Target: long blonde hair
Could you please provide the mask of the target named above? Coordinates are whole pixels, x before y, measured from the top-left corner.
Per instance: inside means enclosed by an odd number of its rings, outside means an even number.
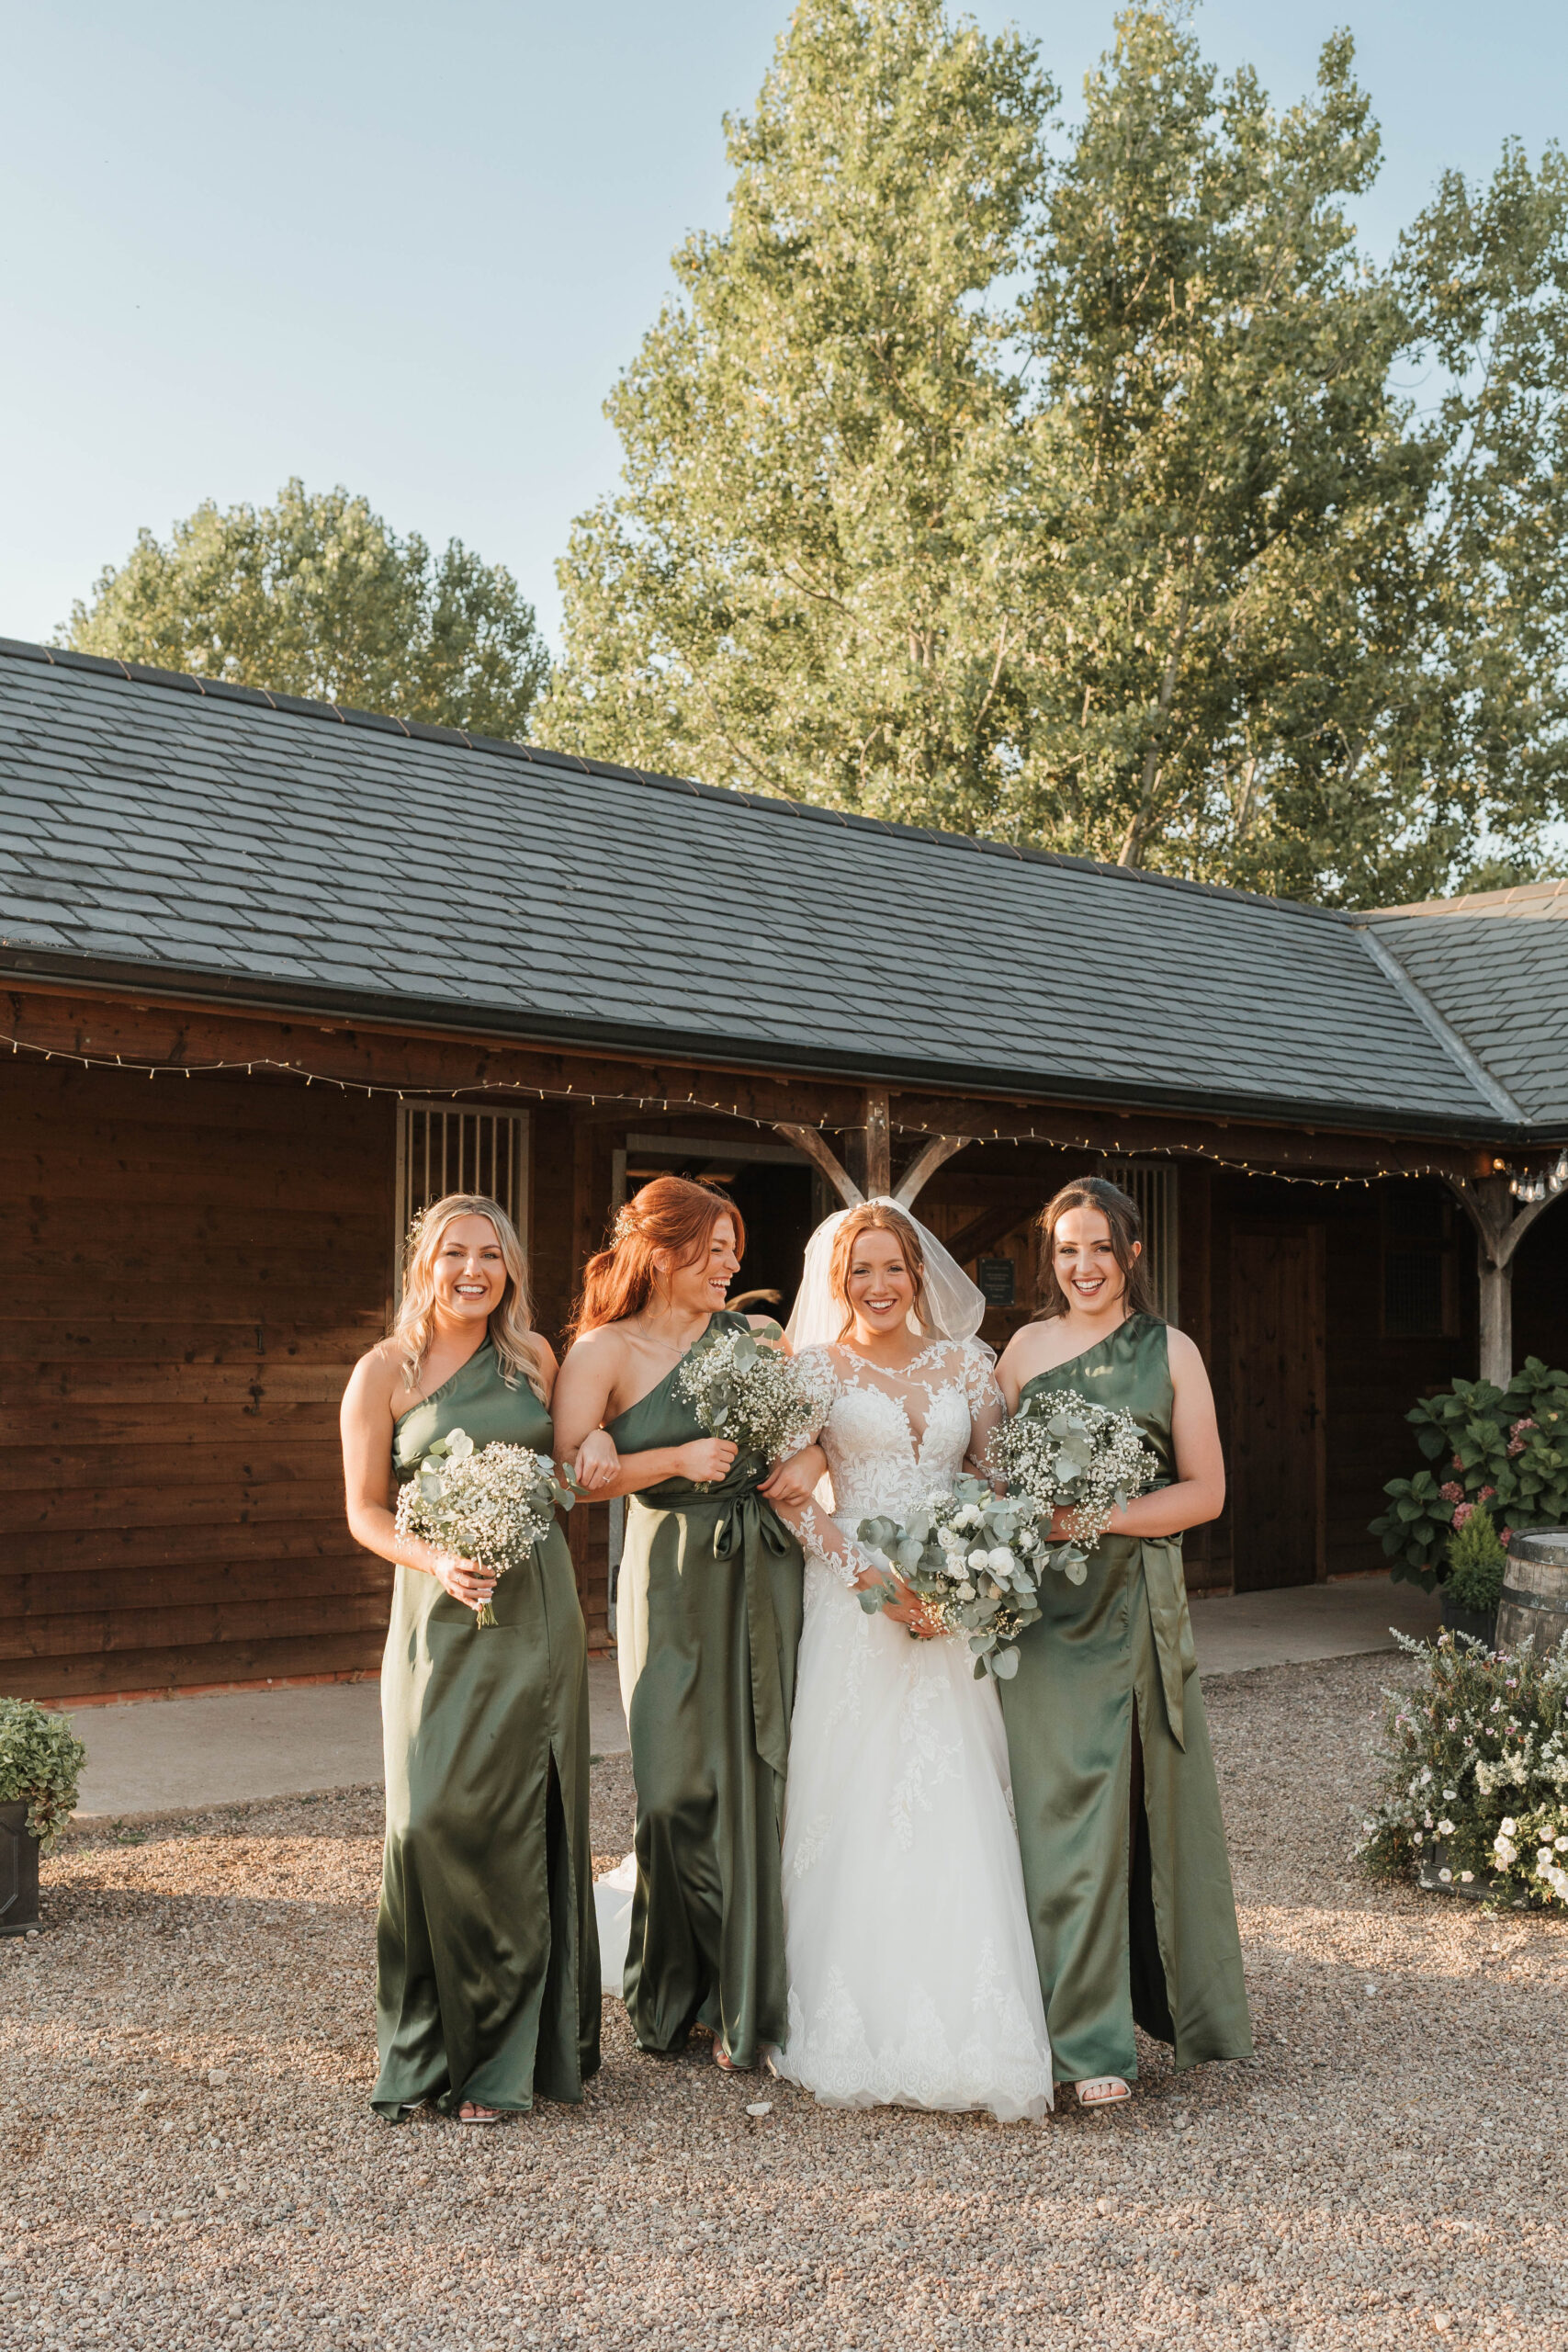
[[[400,1349],[406,1386],[414,1390],[433,1336],[435,1291],[434,1267],[446,1229],[459,1217],[475,1215],[490,1221],[500,1243],[506,1276],[502,1295],[489,1317],[489,1332],[504,1381],[513,1387],[520,1375],[542,1396],[539,1359],[534,1334],[526,1259],[519,1235],[507,1214],[495,1200],[479,1194],[450,1193],[432,1204],[414,1220],[406,1240],[402,1298],[388,1336]]]

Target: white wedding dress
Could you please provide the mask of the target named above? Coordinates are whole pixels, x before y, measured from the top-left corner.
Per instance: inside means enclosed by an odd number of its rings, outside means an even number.
[[[1003,1413],[988,1349],[971,1340],[938,1340],[897,1375],[840,1346],[806,1348],[799,1357],[824,1414],[818,1436],[829,1464],[833,1502],[784,1512],[807,1551],[805,1612],[791,1736],[783,1857],[789,1983],[789,2040],[774,2068],[829,2105],[897,2104],[943,2109],[987,2109],[1003,2121],[1039,2117],[1052,2103],[1051,2058],[1012,1813],[1005,1736],[995,1682],[976,1679],[962,1639],[915,1640],[885,1615],[863,1611],[851,1580],[875,1559],[856,1539],[859,1521],[876,1513],[899,1518],[929,1494],[947,1488]]]

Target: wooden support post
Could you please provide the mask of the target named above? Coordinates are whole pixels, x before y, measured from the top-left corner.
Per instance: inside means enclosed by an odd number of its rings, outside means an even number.
[[[966,1135],[942,1135],[931,1139],[921,1148],[894,1188],[894,1197],[903,1206],[911,1207],[926,1183],[946,1161],[974,1139]]]
[[[774,1128],[818,1167],[838,1193],[843,1206],[852,1207],[859,1205],[864,1197],[818,1128],[775,1120]]]
[[[891,1191],[891,1138],[888,1093],[886,1089],[867,1090],[865,1098],[864,1136],[865,1188],[867,1197],[887,1196]]]
[[[1538,1217],[1560,1195],[1550,1192],[1544,1199],[1515,1208],[1506,1175],[1493,1173],[1485,1176],[1445,1179],[1467,1212],[1479,1238],[1479,1289],[1480,1298],[1479,1376],[1500,1388],[1506,1388],[1513,1372],[1511,1288],[1513,1260],[1520,1240]]]

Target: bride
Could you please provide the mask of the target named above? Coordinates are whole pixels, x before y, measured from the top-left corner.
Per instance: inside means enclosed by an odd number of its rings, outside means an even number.
[[[887,1564],[856,1539],[859,1521],[876,1513],[899,1518],[976,1461],[1004,1410],[988,1349],[976,1338],[984,1299],[937,1240],[896,1204],[881,1198],[830,1216],[813,1235],[788,1335],[822,1413],[818,1435],[832,1481],[802,1503],[796,1465],[784,1464],[767,1488],[807,1549],[805,1614],[791,1735],[783,1855],[789,1990],[787,2046],[774,2055],[774,2069],[830,2105],[984,2109],[1004,2120],[1039,2117],[1052,2103],[1051,2058],[1011,1809],[1005,1735],[994,1680],[976,1680],[965,1643],[926,1635],[913,1595],[867,1615],[857,1591],[888,1580]]]

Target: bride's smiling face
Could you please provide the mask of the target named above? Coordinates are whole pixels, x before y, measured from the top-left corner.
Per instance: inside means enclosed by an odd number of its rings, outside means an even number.
[[[916,1287],[897,1237],[886,1229],[870,1227],[855,1238],[845,1275],[845,1298],[863,1337],[884,1336],[902,1329],[915,1300]]]
[[[1053,1264],[1058,1283],[1073,1309],[1088,1314],[1119,1313],[1124,1298],[1126,1277],[1115,1256],[1109,1219],[1101,1210],[1081,1205],[1067,1210],[1058,1220],[1054,1234]],[[1134,1257],[1141,1251],[1141,1244],[1133,1244]]]

